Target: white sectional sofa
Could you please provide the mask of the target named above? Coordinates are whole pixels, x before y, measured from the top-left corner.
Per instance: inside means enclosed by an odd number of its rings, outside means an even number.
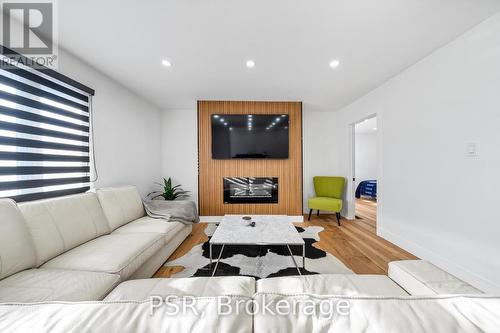
[[[151,277],[156,271],[191,232],[191,226],[179,223],[146,217],[141,198],[135,187],[128,186],[119,188],[100,189],[93,193],[87,193],[64,197],[17,204],[7,198],[0,201],[0,302],[79,301],[93,301],[100,300],[120,282],[129,279]]]
[[[0,332],[7,332],[118,332],[299,332],[454,332],[497,332],[500,325],[500,297],[484,295],[439,295],[417,296],[409,295],[387,276],[334,274],[330,275],[296,276],[255,280],[249,277],[213,277],[131,280],[121,283],[101,302],[75,302],[71,303],[51,302],[24,304],[0,304]],[[280,310],[283,304],[300,304],[296,312]],[[342,312],[328,311],[328,304],[335,304],[344,303]],[[312,307],[308,312],[303,312],[303,305]],[[168,297],[167,302],[158,301]]]
[[[133,187],[100,189],[95,192],[16,205],[12,200],[0,199],[0,332],[212,332],[500,332],[500,297],[485,294],[433,265],[421,260],[392,262],[389,266],[389,276],[344,274],[280,277],[259,280],[249,277],[218,277],[171,279],[149,279],[153,274],[191,232],[191,226],[146,217],[137,190]],[[277,310],[282,302],[290,304],[308,302],[315,311],[309,315],[302,312],[279,314]],[[332,317],[317,311],[327,304],[348,303],[349,313],[332,312]],[[226,314],[220,313],[220,300],[233,311]],[[172,313],[172,305],[189,310]],[[275,313],[261,312],[266,307]],[[157,301],[169,297],[167,302]]]

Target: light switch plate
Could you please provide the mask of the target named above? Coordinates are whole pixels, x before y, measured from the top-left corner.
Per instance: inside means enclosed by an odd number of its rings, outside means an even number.
[[[477,157],[478,155],[478,144],[475,142],[470,142],[466,144],[466,153],[465,153],[467,157]]]

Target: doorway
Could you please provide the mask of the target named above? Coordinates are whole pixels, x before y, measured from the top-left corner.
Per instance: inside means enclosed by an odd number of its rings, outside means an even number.
[[[377,216],[377,149],[378,141],[377,137],[378,129],[376,115],[354,124],[354,150],[353,154],[354,166],[353,170],[354,172],[354,210],[356,219],[367,223],[376,228]]]

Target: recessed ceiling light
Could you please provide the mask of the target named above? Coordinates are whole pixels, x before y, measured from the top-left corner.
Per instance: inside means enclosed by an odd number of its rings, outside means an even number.
[[[275,122],[273,122],[272,124],[274,127],[275,123]]]
[[[229,124],[226,122],[224,122],[224,126],[227,126]]]
[[[248,118],[252,118],[254,116],[252,115],[248,115]]]
[[[246,62],[246,66],[249,68],[251,68],[255,67],[255,62],[252,60],[247,60]]]
[[[229,130],[232,131],[234,129],[231,127],[229,127]]]
[[[286,115],[281,115],[281,117],[286,117]]]
[[[225,121],[224,118],[220,118],[220,122],[224,122]]]
[[[334,59],[330,61],[329,65],[331,68],[335,68],[339,67],[340,63],[341,62],[337,59]]]
[[[168,60],[167,59],[163,59],[161,63],[162,63],[163,66],[168,67],[172,67],[172,63]]]
[[[213,115],[214,118],[219,118],[219,115]]]
[[[276,118],[277,123],[278,122],[282,119],[278,117],[279,118]]]

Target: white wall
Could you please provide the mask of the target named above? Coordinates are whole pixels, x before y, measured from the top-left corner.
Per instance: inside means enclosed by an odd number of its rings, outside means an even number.
[[[339,117],[338,113],[331,112],[311,111],[304,107],[303,110],[303,171],[304,201],[303,206],[304,212],[308,212],[308,207],[307,202],[308,198],[315,196],[313,181],[313,176],[334,176],[341,175],[339,172],[341,156],[338,155],[339,148],[338,143],[340,138],[340,134],[338,130],[338,121]]]
[[[159,180],[161,175],[161,133],[161,114],[159,110],[118,83],[102,74],[64,50],[59,51],[59,72],[94,89],[96,93],[93,100],[96,158],[99,178],[94,187],[114,186],[119,185],[130,184],[137,185],[142,195],[146,194],[151,190],[153,182]]]
[[[377,135],[373,133],[360,133],[356,132],[355,139],[355,169],[356,187],[361,181],[368,180],[377,180]]]
[[[188,110],[170,110],[162,112],[162,121],[161,119],[162,134],[161,138],[162,144],[162,168],[161,170],[163,177],[171,177],[174,183],[181,184],[183,189],[191,191],[190,195],[192,200],[198,202],[198,181],[197,120],[197,113],[196,108]]]
[[[500,161],[500,58],[500,13],[447,45],[341,111],[340,116],[342,172],[349,175],[348,125],[375,112],[378,118],[379,182],[378,233],[383,237],[403,247],[421,258],[426,259],[486,291],[500,291],[500,224],[497,215]],[[468,142],[479,142],[479,157],[465,157],[465,147]]]

